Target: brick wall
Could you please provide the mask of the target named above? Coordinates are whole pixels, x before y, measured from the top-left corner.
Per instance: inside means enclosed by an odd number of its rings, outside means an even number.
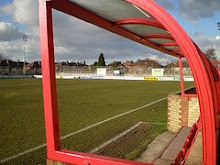
[[[167,129],[172,132],[176,133],[181,127],[186,126],[190,127],[197,121],[200,114],[199,108],[198,99],[197,97],[182,97],[181,95],[177,94],[169,94],[168,97],[168,110]]]
[[[190,98],[189,99],[189,106],[188,115],[189,113],[188,118],[188,127],[191,127],[198,119],[200,114],[199,107],[198,98],[196,97],[192,97]]]

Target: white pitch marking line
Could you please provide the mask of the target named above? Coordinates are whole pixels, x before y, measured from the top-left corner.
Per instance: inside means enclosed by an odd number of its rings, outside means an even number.
[[[115,119],[126,115],[136,111],[152,105],[162,101],[168,98],[166,97],[163,98],[158,100],[147,104],[140,107],[134,109],[127,112],[122,113],[118,115],[114,116],[100,122],[93,124],[89,126],[73,132],[68,134],[61,137],[60,139],[63,140],[74,135],[90,129],[97,126],[107,122]],[[13,159],[15,159],[23,155],[33,152],[42,148],[46,146],[46,143],[40,145],[27,150],[16,155],[8,157],[0,161],[0,163],[4,163],[9,161]]]
[[[102,148],[110,144],[114,141],[115,141],[120,138],[124,136],[136,128],[141,124],[144,122],[139,122],[127,130],[123,132],[117,136],[116,136],[100,145],[94,149],[93,148],[90,152],[89,150],[89,153],[94,153],[101,149]]]
[[[166,125],[168,123],[158,122],[143,122],[143,123],[151,125]]]
[[[95,153],[104,147],[105,147],[115,141],[124,136],[139,126],[144,123],[144,124],[155,125],[166,125],[166,123],[154,122],[150,123],[152,122],[138,122],[138,123],[128,129],[116,136],[111,139],[110,139],[97,147],[96,148],[91,150],[91,151],[88,152],[91,153]]]

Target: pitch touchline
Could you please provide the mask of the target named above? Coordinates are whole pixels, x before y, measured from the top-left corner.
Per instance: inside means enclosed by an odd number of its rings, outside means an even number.
[[[122,113],[118,115],[114,116],[100,122],[93,124],[89,126],[73,132],[63,136],[62,135],[60,139],[62,140],[74,135],[90,129],[97,126],[107,122],[113,120],[122,116],[124,116],[131,113],[144,108],[150,106],[154,104],[162,101],[168,98],[166,97],[163,98],[158,100],[147,104],[140,107],[134,109],[127,112]],[[23,155],[33,152],[42,148],[46,146],[46,143],[40,145],[27,150],[16,155],[8,157],[0,161],[0,163],[4,163],[9,161],[13,159],[15,159]]]
[[[115,141],[124,136],[139,126],[144,123],[146,124],[159,125],[164,125],[167,123],[154,122],[150,123],[152,122],[138,122],[138,123],[131,127],[125,131],[116,136],[111,139],[110,139],[102,144],[88,152],[91,153],[95,153],[101,149],[105,147]]]

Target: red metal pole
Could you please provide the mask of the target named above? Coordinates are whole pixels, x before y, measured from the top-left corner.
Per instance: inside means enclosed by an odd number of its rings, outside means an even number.
[[[181,56],[178,57],[179,69],[180,78],[181,92],[181,96],[184,96],[185,95],[184,88],[184,81],[183,72],[182,61],[181,57],[182,58]]]
[[[40,50],[42,62],[42,73],[43,77],[42,81],[43,85],[44,110],[45,116],[46,138],[47,146],[47,154],[54,153],[55,151],[60,149],[60,138],[59,134],[58,117],[57,96],[56,87],[55,70],[54,51],[53,34],[52,13],[51,2],[50,2],[46,0],[39,0],[39,5],[40,37],[40,45],[41,49]]]

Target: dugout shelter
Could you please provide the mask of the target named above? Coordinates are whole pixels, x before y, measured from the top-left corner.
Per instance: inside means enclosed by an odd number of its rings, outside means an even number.
[[[54,48],[53,37],[52,8],[54,9],[90,23],[97,26],[124,37],[172,56],[179,58],[181,83],[181,94],[184,95],[184,89],[181,59],[185,57],[193,75],[200,108],[200,119],[193,127],[188,139],[179,154],[174,164],[184,164],[193,141],[197,134],[200,127],[202,128],[203,164],[210,165],[215,165],[217,161],[217,144],[219,137],[218,133],[219,127],[218,117],[220,110],[220,85],[219,76],[216,70],[210,61],[205,56],[199,48],[187,34],[174,18],[160,6],[152,0],[39,0],[39,10],[41,51],[43,82],[43,92],[46,130],[47,152],[47,158],[53,160],[72,164],[83,165],[141,165],[146,163],[136,162],[83,153],[68,150],[60,148],[60,140],[58,118],[57,96],[55,74]]]

